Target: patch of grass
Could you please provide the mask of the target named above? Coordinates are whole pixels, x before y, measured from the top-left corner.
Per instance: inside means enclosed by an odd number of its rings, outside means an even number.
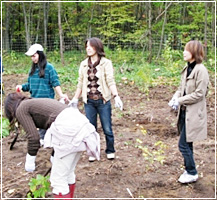
[[[153,57],[153,63],[146,63],[147,55],[141,51],[137,51],[132,49],[124,49],[118,48],[112,51],[105,47],[106,57],[111,60],[114,66],[115,78],[117,83],[122,83],[128,85],[133,85],[137,86],[140,90],[148,93],[150,87],[153,87],[159,85],[179,85],[180,81],[180,74],[183,68],[186,64],[183,60],[182,55],[182,51],[174,50],[167,46],[163,49],[161,57],[157,60]],[[66,87],[76,87],[77,83],[79,66],[81,61],[85,59],[85,51],[68,51],[64,53],[65,66],[61,64],[60,54],[58,50],[46,53],[48,62],[52,63],[56,69],[59,75],[62,86],[63,85]],[[25,54],[12,51],[9,53],[3,53],[3,62],[4,66],[5,74],[17,74],[28,73],[30,69],[31,65],[31,61],[30,57],[25,56]],[[204,64],[212,75],[215,71],[214,62],[215,58],[209,58]]]
[[[4,74],[23,74],[28,73],[29,70],[31,66],[31,59],[28,57],[23,53],[12,51],[8,53],[3,53],[3,56],[2,60],[4,68]]]
[[[0,122],[1,123],[3,124],[0,124],[1,127],[2,125],[2,131],[1,134],[3,135],[1,135],[3,138],[8,136],[10,134],[10,130],[9,121],[7,118],[3,117],[2,116],[2,120]]]

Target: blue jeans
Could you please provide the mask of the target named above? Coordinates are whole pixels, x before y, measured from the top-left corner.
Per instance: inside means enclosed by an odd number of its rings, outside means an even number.
[[[189,174],[193,175],[197,174],[197,172],[194,160],[193,153],[193,142],[187,142],[186,139],[186,133],[185,116],[185,111],[183,111],[181,110],[179,118],[179,124],[180,134],[179,145],[179,149],[182,154],[182,155],[184,158],[184,163],[185,169],[188,173]]]
[[[46,133],[47,130],[43,129],[39,129],[39,131],[40,139],[44,139],[44,137]]]
[[[89,119],[90,123],[94,125],[97,131],[97,114],[99,114],[100,119],[101,123],[106,139],[106,149],[105,151],[107,154],[116,152],[115,151],[114,146],[114,137],[112,129],[111,114],[111,103],[112,102],[108,101],[105,103],[104,104],[102,99],[96,100],[88,99],[87,102],[87,104],[84,104],[86,116]]]

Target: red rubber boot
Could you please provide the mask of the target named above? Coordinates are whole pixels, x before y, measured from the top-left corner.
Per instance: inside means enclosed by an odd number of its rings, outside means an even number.
[[[54,194],[54,198],[58,200],[67,200],[64,198],[71,198],[71,192],[67,193],[69,194],[64,195],[63,196],[60,192],[59,195]]]
[[[71,196],[72,199],[74,195],[75,186],[75,183],[73,184],[69,184],[69,188]]]

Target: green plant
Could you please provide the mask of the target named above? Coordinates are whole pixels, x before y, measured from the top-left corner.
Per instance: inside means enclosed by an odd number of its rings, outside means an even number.
[[[161,141],[157,141],[153,143],[155,144],[150,147],[146,145],[145,146],[143,141],[148,141],[149,139],[148,131],[141,125],[138,124],[135,126],[139,127],[142,134],[142,139],[138,138],[136,139],[136,143],[135,147],[141,150],[143,156],[145,160],[145,161],[149,161],[147,162],[145,162],[145,167],[142,167],[141,170],[141,174],[147,173],[150,170],[156,169],[156,163],[160,163],[162,165],[164,164],[165,158],[165,149],[168,147]],[[144,196],[140,194],[140,187],[139,190],[139,198],[141,198]],[[139,185],[143,184],[142,183],[142,181],[140,181]]]
[[[39,174],[38,174],[36,178],[31,178],[30,182],[28,184],[30,187],[30,192],[28,192],[27,197],[28,198],[36,198],[40,197],[45,198],[45,194],[50,191],[50,187],[49,176],[47,176],[45,177]]]
[[[7,118],[3,117],[2,116],[2,121],[1,119],[2,125],[1,123],[2,127],[2,133],[1,133],[3,138],[8,136],[10,133],[9,120]]]
[[[158,141],[154,143],[154,147],[152,148],[151,148],[147,146],[143,145],[143,141],[141,139],[137,138],[136,141],[137,143],[135,147],[138,148],[142,150],[142,154],[145,160],[150,161],[148,162],[150,163],[146,165],[147,169],[149,168],[149,164],[154,165],[154,162],[159,162],[160,164],[164,164],[165,159],[165,155],[164,154],[167,147],[162,141]],[[141,131],[144,137],[148,136],[147,135],[147,130],[140,126]],[[145,138],[144,139],[145,141]]]

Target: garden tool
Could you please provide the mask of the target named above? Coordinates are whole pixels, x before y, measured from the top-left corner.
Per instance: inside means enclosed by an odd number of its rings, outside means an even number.
[[[19,124],[15,123],[15,129],[16,135],[12,142],[10,146],[10,150],[12,150],[14,145],[15,144],[19,134],[19,130],[18,125]]]

